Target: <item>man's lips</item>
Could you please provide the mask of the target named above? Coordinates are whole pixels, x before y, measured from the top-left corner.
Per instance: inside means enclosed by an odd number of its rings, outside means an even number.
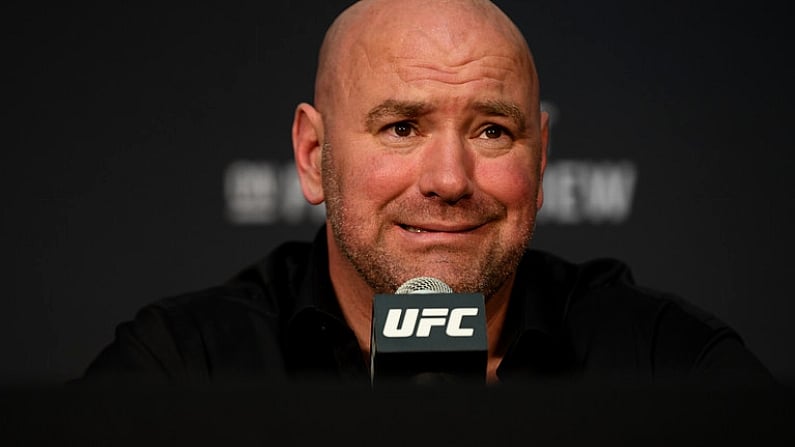
[[[438,224],[411,224],[399,223],[398,225],[405,230],[412,233],[462,233],[472,231],[478,229],[483,225],[482,223],[472,224],[452,224],[448,223]]]

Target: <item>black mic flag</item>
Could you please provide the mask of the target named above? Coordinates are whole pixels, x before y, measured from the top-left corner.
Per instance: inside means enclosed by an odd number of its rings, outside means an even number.
[[[484,296],[478,293],[470,294],[456,294],[443,282],[435,278],[419,277],[408,281],[397,290],[396,294],[375,294],[373,305],[370,358],[371,383],[404,382],[428,383],[435,382],[475,382],[485,383],[487,360],[486,322]]]

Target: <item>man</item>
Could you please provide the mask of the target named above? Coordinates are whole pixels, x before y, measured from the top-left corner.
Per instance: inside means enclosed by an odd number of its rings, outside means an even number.
[[[114,342],[89,366],[86,378],[129,377],[181,383],[204,383],[227,380],[265,380],[319,377],[366,383],[373,295],[393,292],[402,282],[417,276],[436,276],[458,292],[483,293],[486,299],[489,383],[550,379],[585,379],[654,382],[665,380],[770,380],[770,376],[730,327],[674,298],[635,286],[624,264],[606,259],[575,266],[553,256],[528,249],[543,198],[542,178],[547,161],[549,117],[539,109],[539,85],[530,51],[519,29],[492,2],[475,0],[426,1],[361,0],[343,12],[328,30],[320,52],[314,103],[298,105],[292,129],[295,157],[304,195],[311,204],[326,203],[327,222],[313,243],[287,243],[221,287],[157,302],[143,309],[134,321],[120,325]]]

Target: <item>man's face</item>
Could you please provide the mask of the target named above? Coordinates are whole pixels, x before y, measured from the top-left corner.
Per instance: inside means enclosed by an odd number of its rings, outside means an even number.
[[[541,179],[545,162],[546,118],[540,119],[532,87],[531,68],[518,49],[499,41],[446,34],[420,36],[422,44],[409,33],[399,38],[376,40],[355,46],[348,63],[339,65],[338,89],[324,113],[323,186],[332,237],[329,242],[331,259],[346,260],[376,293],[391,293],[403,282],[416,276],[433,276],[442,279],[457,292],[482,292],[488,297],[507,283],[532,235],[535,215],[542,202]]]

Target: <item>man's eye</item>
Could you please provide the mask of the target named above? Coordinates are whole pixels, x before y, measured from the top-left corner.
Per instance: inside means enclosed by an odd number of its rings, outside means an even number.
[[[500,127],[496,126],[492,126],[488,128],[483,132],[483,137],[489,139],[497,139],[502,137],[505,133],[504,129]]]
[[[409,123],[405,122],[401,122],[395,124],[391,126],[393,131],[396,136],[401,137],[408,137],[412,135],[413,131],[413,126]]]

